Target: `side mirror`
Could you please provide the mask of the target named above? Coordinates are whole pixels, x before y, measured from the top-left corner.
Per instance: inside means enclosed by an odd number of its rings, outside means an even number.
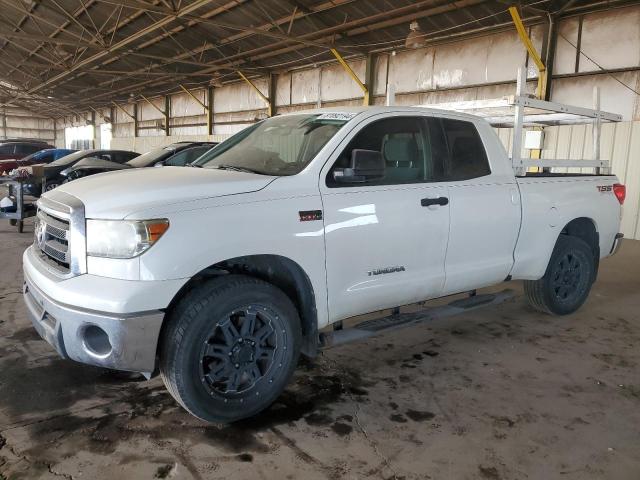
[[[157,162],[152,166],[157,167],[162,167],[164,166],[164,162],[162,161],[158,161],[160,162]]]
[[[341,183],[360,183],[372,180],[378,180],[384,178],[386,165],[382,153],[378,151],[359,149],[354,149],[352,152],[350,166],[346,168],[333,171],[334,181]]]

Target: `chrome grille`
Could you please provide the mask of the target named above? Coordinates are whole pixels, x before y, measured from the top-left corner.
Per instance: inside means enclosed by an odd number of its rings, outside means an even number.
[[[37,219],[35,227],[35,232],[34,245],[39,251],[46,262],[57,270],[65,274],[69,272],[71,260],[69,243],[70,233],[69,221],[63,218],[59,218],[49,213],[39,210],[37,214]]]

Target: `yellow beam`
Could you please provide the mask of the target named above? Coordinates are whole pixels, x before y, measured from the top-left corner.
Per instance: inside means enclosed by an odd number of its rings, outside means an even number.
[[[152,102],[146,97],[144,95],[140,94],[141,97],[150,105],[164,116],[166,116],[166,112],[161,109]]]
[[[364,96],[363,103],[365,106],[369,105],[369,91],[367,87],[361,81],[356,74],[351,68],[340,54],[336,49],[332,48],[331,52],[336,58],[343,67],[349,76],[356,82],[363,92]]]
[[[205,111],[208,111],[208,107],[194,95],[194,94],[181,84],[179,84],[180,88],[185,92],[193,99],[205,109]]]
[[[538,98],[543,99],[546,92],[547,74],[546,67],[527,33],[524,25],[516,7],[512,6],[508,9],[520,38],[534,62],[539,72],[537,94]]]
[[[272,104],[269,98],[262,93],[257,86],[240,71],[237,71],[238,75],[258,94],[267,105],[268,109],[268,115],[269,117],[273,116],[272,108]]]
[[[112,101],[112,104],[120,110],[126,115],[135,121],[136,119],[136,117],[128,112],[122,107],[116,103],[117,102]]]

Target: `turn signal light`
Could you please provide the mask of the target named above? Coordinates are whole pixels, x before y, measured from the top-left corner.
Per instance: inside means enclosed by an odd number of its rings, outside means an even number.
[[[160,220],[156,221],[150,221],[146,223],[146,228],[148,233],[149,241],[152,244],[156,242],[165,232],[169,227],[169,222],[166,220]]]
[[[620,204],[621,205],[623,205],[626,197],[626,186],[622,184],[614,184],[613,187],[613,191],[616,197]]]

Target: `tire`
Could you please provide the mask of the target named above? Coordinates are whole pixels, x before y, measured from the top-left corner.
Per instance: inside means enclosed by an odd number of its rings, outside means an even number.
[[[52,190],[60,186],[60,182],[54,181],[53,182],[49,182],[45,183],[43,190],[43,192],[47,192]]]
[[[544,276],[537,281],[524,281],[524,290],[530,304],[539,311],[553,315],[566,315],[574,312],[579,309],[586,300],[590,292],[595,276],[595,263],[593,251],[585,241],[577,237],[565,235],[560,235],[556,243]]]
[[[300,354],[301,334],[300,320],[294,304],[281,290],[261,280],[241,275],[225,275],[208,281],[187,293],[169,316],[161,337],[160,356],[160,373],[169,392],[191,414],[207,422],[228,423],[240,420],[254,415],[270,406],[285,388],[295,369]]]

